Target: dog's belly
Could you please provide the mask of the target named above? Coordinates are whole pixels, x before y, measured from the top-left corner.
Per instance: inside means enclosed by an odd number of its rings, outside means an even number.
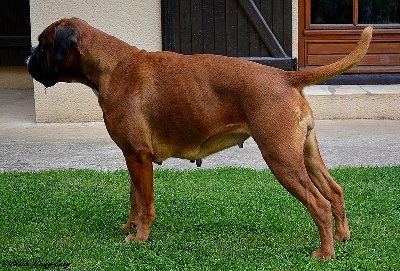
[[[244,141],[250,137],[249,133],[246,132],[241,129],[238,131],[232,131],[226,132],[226,131],[210,135],[201,139],[199,138],[194,139],[192,142],[187,142],[184,144],[171,144],[171,142],[167,142],[163,141],[153,142],[154,157],[154,161],[157,162],[163,161],[170,157],[181,158],[183,159],[194,160],[200,159],[225,149],[236,145],[242,147]]]
[[[184,150],[183,152],[175,153],[172,157],[194,160],[203,158],[220,151],[233,146],[237,145],[241,146],[245,140],[249,138],[249,134],[239,133],[233,133],[227,134],[216,135],[209,138],[197,147],[193,149]]]

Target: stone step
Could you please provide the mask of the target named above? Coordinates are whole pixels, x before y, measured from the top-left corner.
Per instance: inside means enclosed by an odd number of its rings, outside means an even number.
[[[304,90],[308,100],[313,110],[316,119],[400,119],[400,83],[393,85],[315,85],[307,87]]]

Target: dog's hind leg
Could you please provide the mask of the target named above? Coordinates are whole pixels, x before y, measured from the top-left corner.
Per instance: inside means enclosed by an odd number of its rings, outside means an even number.
[[[253,137],[257,143],[265,160],[272,172],[285,189],[291,193],[295,197],[307,208],[319,231],[321,244],[321,249],[312,253],[311,257],[328,260],[335,257],[332,234],[332,221],[331,204],[321,194],[311,181],[308,175],[304,164],[303,149],[304,137],[302,141],[295,132],[290,131],[283,137],[277,137],[273,135],[268,135],[268,132],[259,133],[256,128],[256,134],[253,133]]]
[[[338,241],[345,241],[350,239],[350,233],[347,218],[346,219],[345,205],[343,189],[337,184],[329,173],[321,157],[314,129],[311,129],[305,142],[304,153],[305,165],[309,176],[311,180],[321,193],[331,204],[333,216],[334,216],[336,229],[334,235],[334,239]]]
[[[137,229],[138,222],[139,218],[139,213],[137,204],[136,199],[136,191],[135,186],[132,185],[130,191],[130,212],[128,220],[126,224],[122,224],[120,228],[124,231],[133,231]]]
[[[127,224],[122,225],[121,228],[131,228],[131,224],[138,226],[136,234],[129,234],[125,239],[128,243],[133,238],[139,242],[143,242],[147,241],[150,231],[151,224],[155,221],[156,218],[154,204],[153,166],[150,152],[143,150],[144,151],[137,150],[136,153],[124,152],[126,162],[131,178],[131,206],[130,215]]]

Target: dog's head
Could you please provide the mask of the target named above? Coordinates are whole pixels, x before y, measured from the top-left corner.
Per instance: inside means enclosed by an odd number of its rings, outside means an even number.
[[[27,64],[28,70],[31,76],[46,87],[50,87],[61,81],[67,82],[73,80],[74,74],[81,71],[78,46],[80,35],[79,26],[84,22],[75,18],[73,19],[63,19],[56,22],[47,27],[38,37],[39,44],[31,49],[31,53],[27,60]]]

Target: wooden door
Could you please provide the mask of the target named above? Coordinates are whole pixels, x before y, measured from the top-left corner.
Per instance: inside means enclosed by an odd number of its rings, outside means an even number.
[[[193,54],[206,53],[240,57],[287,70],[297,69],[297,60],[292,58],[292,0],[162,0],[163,49],[184,54]]]
[[[299,68],[301,69],[324,65],[331,63],[341,58],[352,50],[356,44],[360,34],[365,27],[372,24],[374,27],[373,39],[367,54],[360,64],[349,71],[349,73],[400,73],[400,0],[299,0]]]
[[[1,20],[0,27],[0,66],[19,66],[24,65],[27,57],[30,52],[31,45],[30,28],[30,17],[29,0],[0,0],[0,16]]]

